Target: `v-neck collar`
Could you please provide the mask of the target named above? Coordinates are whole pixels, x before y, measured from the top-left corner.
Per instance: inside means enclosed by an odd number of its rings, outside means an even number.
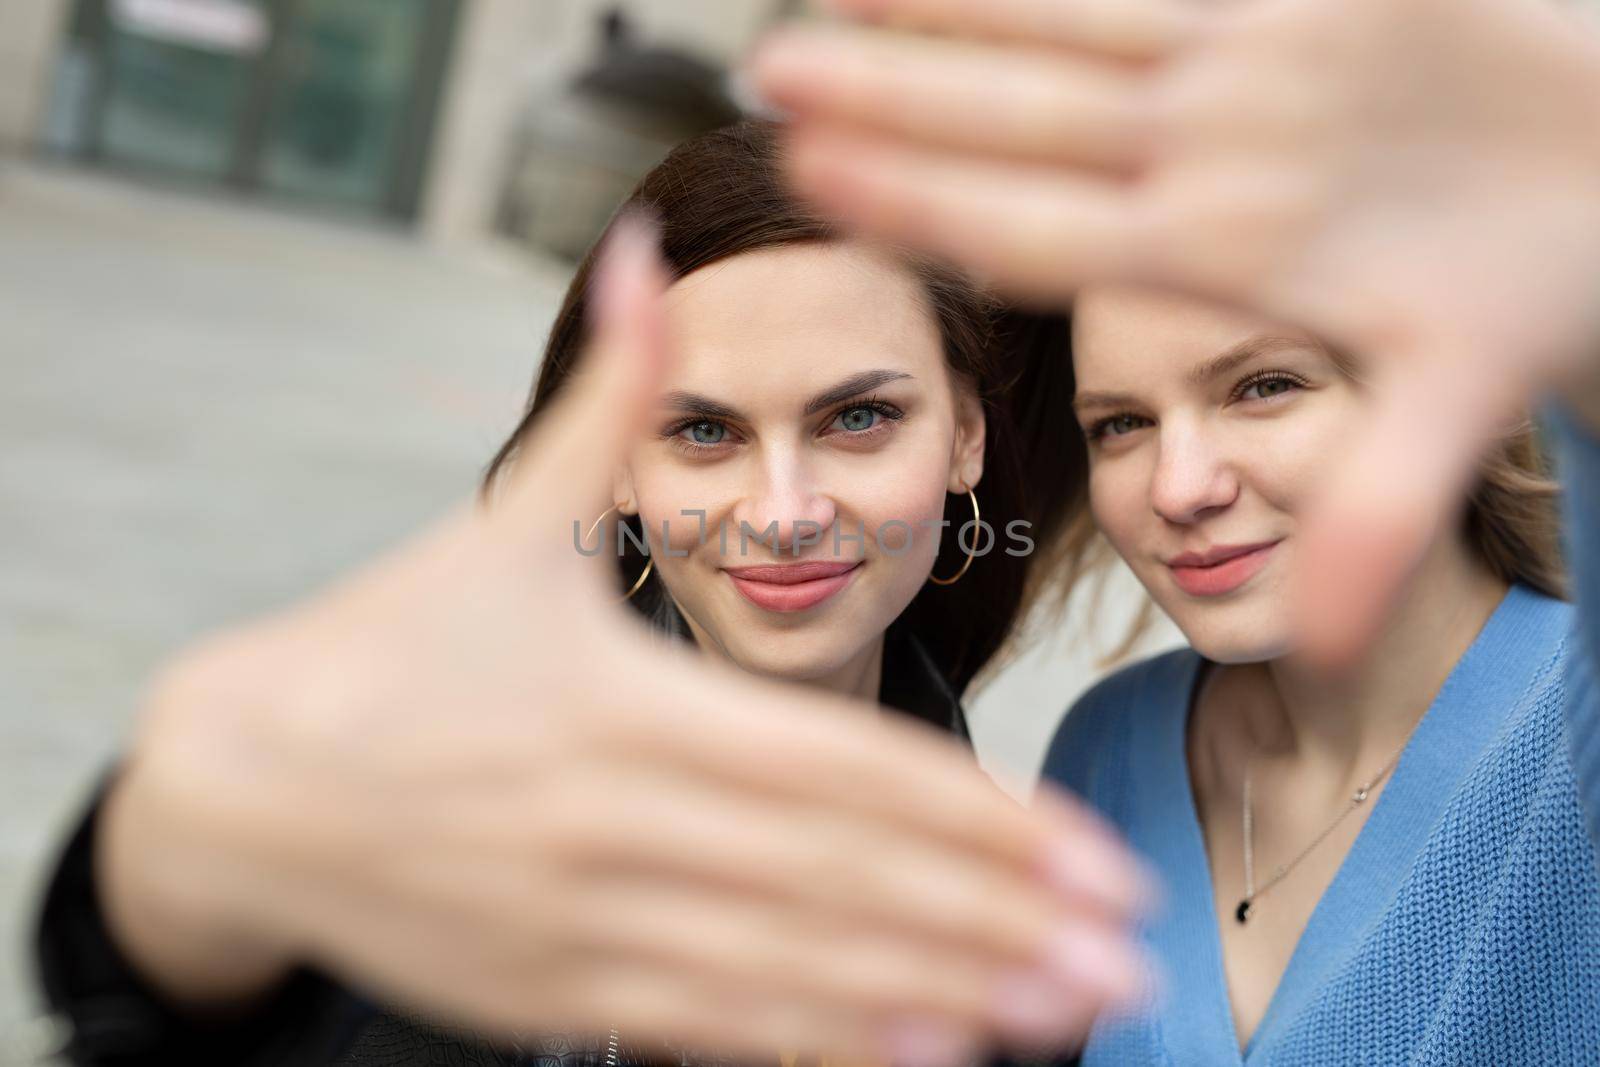
[[[1566,616],[1556,602],[1522,586],[1513,586],[1452,670],[1420,722],[1345,859],[1313,911],[1267,1008],[1242,1055],[1237,1041],[1222,954],[1209,861],[1187,762],[1186,736],[1196,688],[1206,661],[1192,650],[1157,661],[1149,686],[1167,697],[1147,711],[1157,716],[1150,741],[1134,749],[1134,780],[1139,782],[1129,820],[1130,837],[1168,878],[1168,903],[1147,930],[1151,945],[1168,970],[1168,992],[1154,1023],[1173,1062],[1241,1065],[1266,1061],[1275,1043],[1340,967],[1359,951],[1382,920],[1444,808],[1486,748],[1499,735],[1522,694],[1564,631]]]

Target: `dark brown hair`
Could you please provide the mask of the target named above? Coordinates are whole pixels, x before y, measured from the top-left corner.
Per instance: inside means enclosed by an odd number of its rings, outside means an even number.
[[[1004,645],[1034,596],[1046,586],[1037,571],[1057,556],[1054,548],[1069,517],[1084,504],[1084,468],[1081,438],[1070,415],[1071,376],[1066,318],[1004,308],[954,271],[904,253],[904,263],[918,279],[939,328],[947,364],[955,376],[971,386],[984,406],[987,426],[984,477],[977,488],[984,519],[996,533],[994,549],[975,561],[961,581],[949,586],[926,584],[896,623],[910,627],[958,694]],[[662,253],[674,280],[730,256],[783,245],[837,241],[843,236],[792,198],[783,185],[776,125],[751,120],[683,142],[641,180],[619,210],[644,209],[661,227]],[[552,328],[526,413],[490,464],[484,480],[486,490],[518,448],[534,418],[562,388],[583,353],[587,325],[586,306],[597,254],[593,249],[579,265]],[[971,517],[968,498],[949,494],[946,501],[947,534],[942,538],[934,574],[954,575],[965,557],[954,533]],[[660,582],[649,580],[629,602],[654,624],[687,634]],[[1025,519],[1036,551],[1025,557],[1005,553],[1007,523]],[[629,588],[644,566],[643,556],[632,552],[619,559],[619,591]],[[628,524],[639,534],[637,516]]]

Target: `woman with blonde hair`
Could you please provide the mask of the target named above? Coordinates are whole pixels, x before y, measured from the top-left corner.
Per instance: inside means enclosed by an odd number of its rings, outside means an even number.
[[[1167,980],[1142,1011],[1099,1019],[1083,1056],[1086,1064],[1594,1063],[1600,981],[1600,300],[1600,33],[1584,6],[1510,0],[1309,0],[1209,5],[1170,0],[1018,0],[977,6],[938,0],[838,0],[834,7],[876,25],[813,30],[773,42],[757,60],[757,85],[795,114],[793,177],[814,202],[865,230],[938,252],[1032,294],[1074,299],[1075,414],[1086,437],[1094,523],[1191,646],[1119,671],[1070,710],[1046,760],[1046,777],[1085,794],[1155,866],[1169,905],[1142,928]],[[1527,419],[1537,409],[1561,468],[1575,603],[1568,603],[1556,546],[1558,497]]]

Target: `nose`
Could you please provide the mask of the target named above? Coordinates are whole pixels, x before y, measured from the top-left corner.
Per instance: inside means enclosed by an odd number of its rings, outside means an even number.
[[[1187,525],[1227,508],[1238,498],[1239,482],[1235,466],[1218,442],[1199,425],[1189,426],[1169,422],[1162,426],[1155,469],[1150,490],[1152,508],[1168,522]]]
[[[747,544],[749,553],[768,553],[790,557],[819,553],[810,545],[823,546],[831,553],[831,541],[826,533],[837,518],[835,504],[831,496],[819,489],[803,456],[786,450],[773,450],[752,467],[752,482],[734,513],[735,522],[749,526],[741,539],[742,525],[732,532],[729,552],[738,552],[738,545]]]

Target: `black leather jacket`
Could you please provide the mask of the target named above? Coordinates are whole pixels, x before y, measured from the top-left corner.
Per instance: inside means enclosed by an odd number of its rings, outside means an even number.
[[[615,1033],[599,1044],[554,1034],[494,1045],[471,1034],[450,1031],[372,1003],[323,975],[305,968],[295,973],[275,996],[248,1017],[204,1025],[167,1007],[129,967],[106,930],[94,886],[91,859],[100,798],[111,778],[109,774],[59,860],[41,911],[36,947],[39,975],[50,1015],[62,1037],[61,1055],[80,1067],[238,1067],[354,1065],[361,1067],[503,1067],[730,1067],[715,1057],[659,1045],[641,1045]],[[918,640],[895,625],[886,636],[880,702],[970,741],[961,701]]]

